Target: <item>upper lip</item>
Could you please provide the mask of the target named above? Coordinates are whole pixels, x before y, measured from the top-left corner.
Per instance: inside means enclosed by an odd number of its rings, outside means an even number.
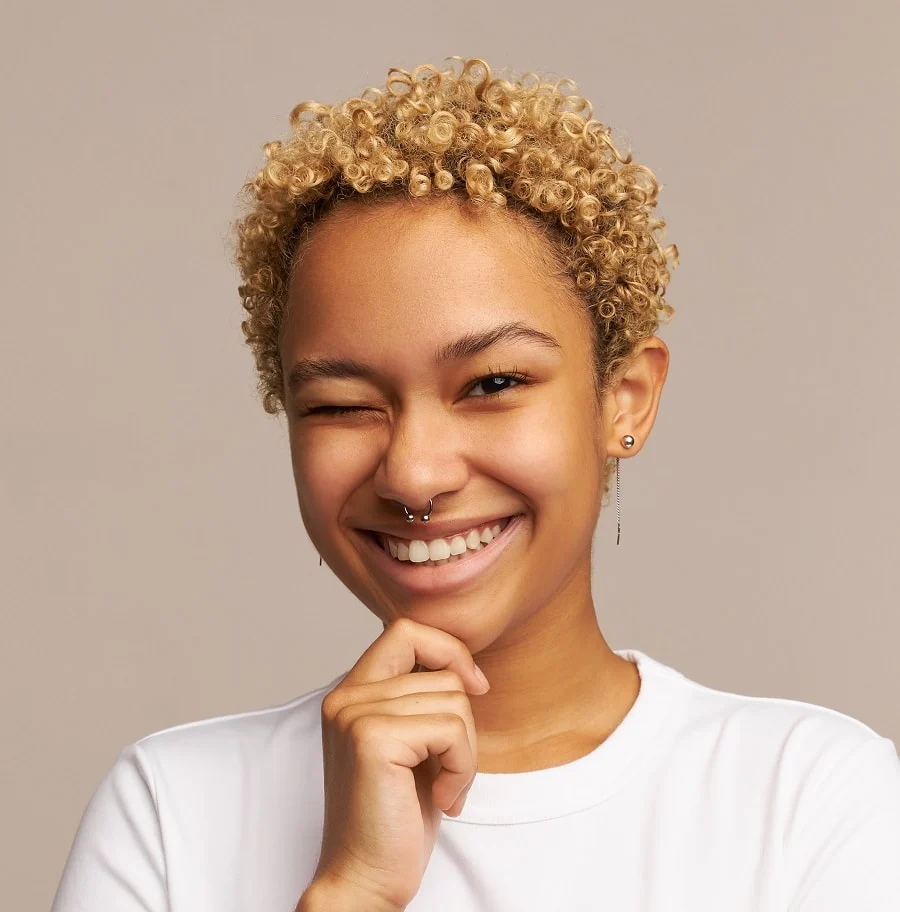
[[[437,521],[431,520],[424,524],[418,517],[415,522],[405,523],[401,526],[388,524],[363,527],[363,531],[372,531],[398,538],[408,540],[418,539],[426,541],[438,538],[447,538],[470,530],[501,521],[516,514],[504,514],[487,516],[483,518]]]

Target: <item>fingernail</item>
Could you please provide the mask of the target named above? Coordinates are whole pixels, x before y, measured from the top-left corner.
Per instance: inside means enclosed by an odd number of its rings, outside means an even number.
[[[474,664],[474,671],[477,678],[481,683],[486,691],[490,689],[490,684],[484,673],[477,664]]]

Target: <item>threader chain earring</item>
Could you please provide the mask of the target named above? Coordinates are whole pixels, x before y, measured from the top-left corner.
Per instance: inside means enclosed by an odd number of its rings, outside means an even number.
[[[616,471],[617,525],[617,539],[616,544],[619,545],[620,541],[621,528],[620,511],[620,490],[619,457],[616,457]],[[629,449],[634,445],[635,441],[634,437],[630,435],[625,435],[622,439],[622,444],[624,448]]]
[[[616,544],[619,545],[621,532],[620,478],[619,465],[619,457],[616,457],[616,484],[617,528],[617,539]],[[630,435],[625,435],[622,439],[622,444],[624,448],[629,449],[634,445],[635,441],[634,437]],[[433,498],[429,498],[428,510],[421,517],[422,522],[428,522],[431,516],[433,509]],[[415,516],[404,503],[403,508],[405,516],[406,522],[414,522]],[[322,558],[320,554],[319,566],[322,566]]]

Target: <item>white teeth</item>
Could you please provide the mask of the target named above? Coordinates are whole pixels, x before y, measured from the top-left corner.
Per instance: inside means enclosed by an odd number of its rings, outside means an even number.
[[[428,551],[429,559],[433,561],[446,560],[452,553],[448,542],[443,539],[438,539],[428,542]]]
[[[472,529],[465,538],[466,545],[469,550],[480,550],[481,544],[480,532],[476,529]]]
[[[505,521],[480,529],[472,529],[465,535],[455,535],[449,540],[441,538],[426,542],[422,540],[395,540],[388,536],[382,536],[382,547],[386,541],[388,551],[392,557],[401,561],[410,561],[414,563],[427,563],[436,566],[462,559],[467,552],[480,550],[500,534],[507,523]]]
[[[409,559],[411,562],[418,563],[424,562],[430,559],[428,547],[424,541],[418,540],[411,540],[409,547]]]

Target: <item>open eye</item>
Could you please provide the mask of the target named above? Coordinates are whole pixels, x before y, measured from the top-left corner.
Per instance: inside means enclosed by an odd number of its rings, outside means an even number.
[[[492,373],[475,378],[473,389],[478,387],[484,385],[486,392],[474,396],[474,398],[483,398],[498,395],[513,387],[500,385],[513,381],[517,383],[526,383],[529,378],[528,374],[515,370],[508,372],[500,372]]]

